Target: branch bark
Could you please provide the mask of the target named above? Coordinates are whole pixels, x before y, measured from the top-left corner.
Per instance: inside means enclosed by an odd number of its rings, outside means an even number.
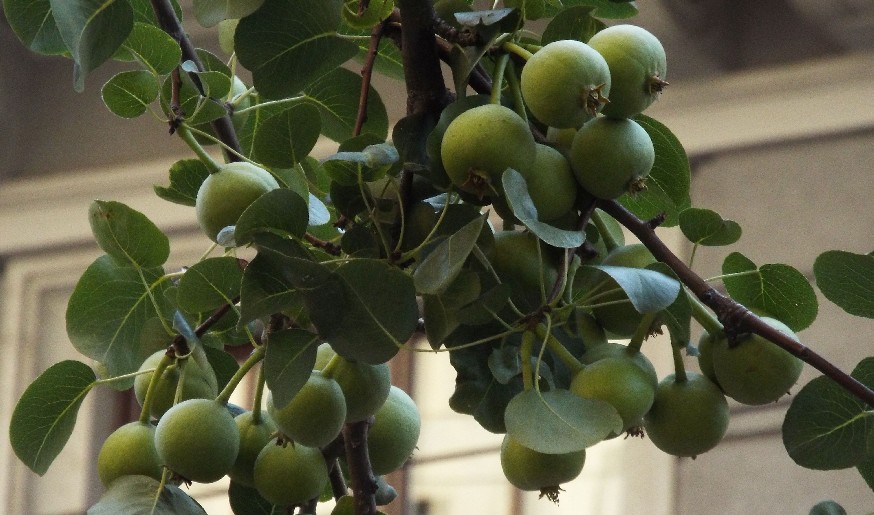
[[[729,337],[747,333],[756,333],[784,349],[821,372],[874,409],[874,391],[838,368],[832,363],[808,347],[770,326],[744,306],[717,291],[694,272],[666,246],[656,234],[653,225],[646,221],[641,220],[615,200],[607,201],[601,200],[597,205],[631,231],[652,253],[657,259],[670,267],[681,281],[706,305],[714,311]]]

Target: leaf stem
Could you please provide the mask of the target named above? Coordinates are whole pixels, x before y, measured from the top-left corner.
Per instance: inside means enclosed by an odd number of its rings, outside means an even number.
[[[620,246],[619,242],[614,238],[608,229],[601,213],[597,210],[592,212],[591,219],[605,243],[606,248],[609,253]]]
[[[683,360],[681,352],[679,346],[671,344],[675,375],[675,382],[682,383],[687,381],[687,377]]]
[[[139,422],[145,424],[149,422],[151,417],[151,407],[154,402],[155,392],[165,370],[173,362],[174,357],[169,354],[165,354],[154,369],[147,388],[146,394],[144,398],[139,417]]]
[[[503,81],[507,65],[509,61],[509,54],[503,54],[497,58],[490,95],[490,103],[492,104],[501,105],[501,95],[503,87]]]
[[[259,368],[256,383],[254,396],[252,406],[252,423],[256,425],[261,424],[263,419],[261,406],[266,379],[263,365]]]
[[[522,339],[519,352],[521,363],[521,373],[524,391],[528,391],[534,388],[534,383],[533,372],[531,364],[531,360],[533,352],[533,348],[534,340],[536,335],[534,331],[527,330],[522,333]]]
[[[506,41],[502,43],[501,47],[504,51],[509,52],[518,56],[527,61],[534,55],[533,53],[514,42],[510,41]]]
[[[196,154],[200,161],[205,164],[210,174],[218,172],[220,168],[219,164],[211,156],[195,138],[187,124],[182,123],[177,127],[177,132],[189,148]]]
[[[633,335],[632,336],[628,346],[629,351],[640,352],[643,341],[647,338],[651,332],[652,326],[656,318],[656,313],[646,313],[642,318]]]
[[[548,348],[568,369],[572,378],[585,367],[551,332],[547,332],[545,327],[539,323],[535,330],[540,337],[544,339]]]

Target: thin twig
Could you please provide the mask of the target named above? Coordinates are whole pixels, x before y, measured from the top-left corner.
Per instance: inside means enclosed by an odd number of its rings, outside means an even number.
[[[363,126],[367,119],[368,100],[375,61],[379,51],[379,46],[388,20],[386,20],[374,26],[371,33],[369,46],[366,59],[363,65],[361,73],[362,77],[358,111],[353,131],[353,136],[357,136],[361,133]]]

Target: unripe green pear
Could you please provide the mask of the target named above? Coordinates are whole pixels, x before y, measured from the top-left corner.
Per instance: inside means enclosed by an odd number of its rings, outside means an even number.
[[[215,383],[207,375],[212,371],[204,371],[194,359],[186,359],[184,381],[180,400],[185,400],[197,398],[214,399],[218,393]],[[174,363],[165,368],[154,389],[150,413],[151,418],[159,418],[173,405],[180,376],[178,365]],[[140,405],[143,405],[153,373],[137,375],[134,382],[134,390],[135,396]],[[154,353],[144,361],[139,370],[142,371],[155,368],[167,353],[163,350]]]
[[[615,291],[608,295],[598,298],[596,302],[603,303],[622,300],[626,300],[626,302],[605,305],[593,308],[592,312],[594,316],[607,332],[622,338],[627,338],[632,336],[643,319],[643,315],[637,311],[628,299],[627,295],[614,279],[608,277],[597,287],[599,292]],[[657,261],[643,244],[630,244],[615,249],[609,253],[601,264],[604,265],[634,268],[643,268]]]
[[[145,475],[160,480],[162,475],[162,469],[161,462],[155,447],[155,427],[150,424],[146,424],[136,421],[123,425],[110,434],[104,442],[98,455],[97,464],[98,475],[102,484],[106,487],[117,478],[128,475]]]
[[[219,233],[225,227],[235,225],[241,214],[259,197],[269,191],[279,188],[279,184],[273,176],[266,170],[247,162],[233,162],[220,166],[218,171],[207,177],[199,188],[195,205],[198,222],[206,235],[215,242]]]
[[[345,423],[349,423],[363,420],[376,413],[386,400],[389,394],[391,383],[390,366],[386,363],[375,365],[350,361],[338,356],[330,370],[330,375],[337,383],[342,391],[346,407]]]
[[[607,357],[586,366],[573,377],[569,390],[581,398],[602,400],[609,403],[616,409],[623,421],[623,431],[641,425],[641,419],[652,405],[656,389],[647,373],[630,358],[614,357]]]
[[[254,487],[254,464],[259,454],[270,441],[277,430],[276,426],[266,413],[261,411],[259,421],[255,421],[253,412],[248,411],[234,417],[235,422],[240,434],[240,447],[235,463],[227,475],[234,481],[245,486]]]
[[[274,404],[272,392],[267,396],[267,411],[279,430],[293,442],[312,447],[322,447],[333,441],[339,434],[346,419],[346,402],[339,384],[334,379],[323,376],[320,371],[313,371],[305,384],[286,406],[278,407]]]
[[[382,475],[387,474],[401,467],[409,458],[416,446],[420,432],[421,422],[419,411],[413,400],[401,389],[392,385],[387,399],[374,416],[374,422],[368,433],[368,448],[373,474]]]
[[[530,491],[541,491],[548,496],[550,491],[556,496],[560,485],[573,480],[580,474],[584,465],[586,455],[585,450],[561,454],[546,454],[527,448],[507,434],[503,440],[500,453],[501,466],[505,476],[510,483],[521,490]]]
[[[254,470],[254,485],[261,496],[272,504],[279,506],[289,506],[302,504],[320,495],[328,483],[328,470],[320,449],[293,443],[278,444],[273,440],[265,446],[255,461]]]
[[[239,450],[240,440],[239,430],[226,405],[217,401],[205,399],[191,399],[180,403],[170,408],[159,421],[155,433],[155,445],[162,463],[176,474],[189,481],[208,483],[217,481],[227,474],[234,464]]]
[[[528,191],[541,221],[550,221],[555,220],[567,214],[574,206],[577,195],[577,184],[569,163],[563,154],[554,148],[537,143],[535,158],[531,167],[520,171],[526,181]]]

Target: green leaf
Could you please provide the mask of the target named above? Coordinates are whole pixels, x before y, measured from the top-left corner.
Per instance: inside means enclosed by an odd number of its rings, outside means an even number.
[[[685,289],[682,289],[671,305],[666,308],[660,313],[659,318],[667,327],[670,334],[671,340],[674,344],[684,346],[688,344],[691,337],[690,330],[692,314],[692,309],[691,302]],[[667,276],[678,279],[672,269],[663,263],[655,263],[646,268],[657,271]]]
[[[805,276],[793,267],[783,264],[767,264],[757,268],[753,262],[736,251],[725,258],[722,268],[723,274],[741,274],[724,278],[724,283],[729,294],[733,299],[751,309],[758,309],[779,320],[796,332],[805,329],[815,320],[818,310],[818,303],[814,290]]]
[[[291,2],[284,0],[266,0],[261,9],[240,21],[235,32],[235,47],[240,63],[252,72],[254,84],[260,94],[269,99],[277,99],[296,95],[317,79],[341,65],[357,53],[357,45],[338,36],[337,31],[340,24],[341,0],[298,0]]]
[[[66,360],[53,365],[42,373],[34,382],[29,385],[15,407],[11,418],[9,431],[11,444],[18,458],[37,474],[41,476],[45,474],[51,464],[61,451],[72,433],[80,406],[96,380],[96,375],[90,367],[78,361]]]
[[[209,363],[215,373],[218,391],[220,391],[228,384],[230,380],[240,367],[235,357],[221,349],[211,347],[204,345],[203,349],[207,357]]]
[[[485,222],[485,216],[480,216],[467,224],[461,230],[442,241],[433,251],[429,253],[416,269],[413,277],[417,293],[435,295],[441,293],[454,281],[461,271],[464,264],[476,244]]]
[[[572,6],[564,9],[557,13],[545,28],[541,37],[541,44],[545,45],[554,41],[571,39],[586,42],[597,32],[606,27],[604,23],[593,17],[593,8],[589,6]]]
[[[122,72],[112,77],[109,81],[105,83],[101,91],[102,98],[109,111],[123,118],[135,118],[143,114],[147,111],[150,104],[158,98],[160,90],[160,85],[153,74],[144,70]]]
[[[494,348],[488,358],[488,365],[492,374],[499,383],[504,384],[508,384],[512,379],[520,374],[522,370],[522,366],[518,347],[514,346],[502,346],[504,347]]]
[[[87,515],[116,515],[122,513],[129,515],[150,515],[163,514],[186,515],[206,515],[206,511],[192,498],[177,486],[168,483],[162,487],[160,482],[151,477],[135,475],[120,477],[111,483],[96,504],[88,509]]]
[[[232,480],[229,487],[228,493],[230,505],[232,510],[235,515],[277,515],[282,512],[283,508],[274,506],[268,501],[263,498],[254,487],[249,487],[242,485],[237,482]]]
[[[151,24],[140,22],[135,22],[132,30],[117,53],[113,57],[118,60],[131,61],[138,61],[148,68],[154,75],[165,75],[171,73],[174,68],[181,63],[181,47],[174,39],[161,29]]]
[[[389,265],[382,260],[356,259],[341,266],[331,275],[330,283],[338,286],[338,295],[304,292],[310,315],[321,336],[330,343],[336,352],[346,358],[372,364],[378,364],[389,360],[410,337],[417,327],[419,315],[413,279],[402,271]]]
[[[381,22],[390,16],[394,8],[394,0],[376,0],[367,3],[364,12],[359,15],[359,4],[357,0],[345,0],[343,5],[342,12],[343,21],[348,25],[356,29],[368,29]]]
[[[198,159],[183,159],[173,164],[169,171],[170,186],[166,187],[154,185],[153,189],[160,198],[178,204],[195,207],[197,194],[201,184],[209,175],[209,171],[205,164]]]
[[[160,25],[158,21],[152,5],[152,0],[128,0],[134,13],[134,21],[158,26]],[[183,12],[177,0],[170,0],[170,3],[177,17],[181,21],[183,21]]]
[[[507,433],[523,445],[538,452],[552,454],[557,454],[580,451],[601,441],[611,433],[619,434],[622,430],[622,421],[615,409],[608,402],[579,397],[566,390],[557,390],[542,392],[533,389],[522,392],[512,399],[507,407],[505,414]]]
[[[499,384],[488,368],[487,361],[490,349],[484,345],[472,348],[450,351],[450,363],[457,372],[454,392],[449,400],[450,408],[457,412],[471,415],[485,429],[494,433],[506,433],[504,416],[507,405],[522,389],[521,381],[516,380],[507,385]]]
[[[3,8],[6,19],[19,40],[30,50],[41,54],[52,55],[64,54],[69,51],[62,38],[54,19],[50,0],[3,0]]]
[[[652,140],[656,155],[654,164],[646,182],[646,190],[636,194],[625,194],[618,200],[641,219],[649,219],[664,213],[666,217],[663,226],[670,227],[677,225],[679,213],[691,205],[690,194],[691,171],[687,155],[678,139],[665,125],[643,114],[635,116],[634,120],[644,128]]]
[[[869,487],[874,492],[874,455],[865,459],[860,463],[856,467],[858,471]]]
[[[239,19],[254,13],[264,2],[264,0],[194,0],[194,13],[195,17],[200,24],[205,27],[211,27],[226,19]]]
[[[599,18],[612,19],[627,19],[635,16],[639,13],[635,2],[631,1],[601,0],[562,0],[560,4],[566,8],[577,6],[585,6],[594,8],[593,15]],[[550,16],[554,15],[554,10],[547,8],[547,15]]]
[[[101,249],[121,263],[142,267],[157,267],[165,263],[169,255],[169,238],[143,214],[119,202],[98,200],[92,203],[89,210],[89,219],[92,231]]]
[[[237,222],[234,235],[237,245],[246,245],[252,241],[252,236],[257,232],[263,232],[267,231],[299,238],[303,238],[308,225],[309,209],[305,200],[294,191],[284,188],[279,188],[266,193],[254,201],[243,213]]]
[[[442,293],[435,295],[422,295],[423,303],[423,315],[427,339],[433,349],[438,349],[442,344],[443,340],[459,326],[460,322],[457,315],[467,305],[477,300],[480,294],[480,282],[477,274],[469,270],[462,270],[455,279]]]
[[[190,313],[198,313],[215,309],[225,304],[232,304],[240,294],[243,272],[237,259],[230,256],[208,258],[196,263],[187,269],[178,284],[177,301],[179,307]]]
[[[874,318],[874,255],[864,255],[835,250],[826,252],[818,256],[813,266],[813,270],[817,285],[826,298],[840,307],[849,314],[869,318]]]
[[[553,226],[539,221],[536,209],[527,189],[527,184],[524,178],[517,170],[507,169],[502,176],[502,183],[508,201],[516,217],[533,233],[540,239],[552,246],[560,248],[576,248],[582,245],[585,240],[585,233],[581,231],[570,231],[559,229]]]
[[[717,213],[711,210],[699,208],[688,208],[679,213],[679,219],[680,229],[689,241],[695,244],[707,246],[719,246],[732,244],[740,239],[742,231],[740,226],[734,221],[724,219]]]
[[[308,380],[315,366],[317,349],[322,340],[317,335],[302,329],[287,329],[270,334],[264,362],[264,371],[266,383],[272,394],[274,407],[281,408],[288,404]]]
[[[598,265],[585,265],[600,270],[613,278],[625,292],[635,309],[640,313],[653,313],[665,309],[676,301],[681,289],[680,283],[674,278],[653,270],[633,268],[622,266]]]
[[[168,336],[161,323],[161,318],[166,318],[171,311],[163,292],[169,287],[168,282],[157,282],[164,275],[160,267],[140,269],[122,265],[109,256],[100,256],[88,267],[79,280],[69,300],[66,313],[66,326],[68,335],[74,347],[81,353],[104,364],[111,376],[135,372],[146,357],[167,346]],[[162,312],[158,313],[150,299],[150,293]],[[147,289],[146,284],[150,285],[151,293]]]
[[[847,468],[859,465],[867,458],[871,457],[874,450],[870,445],[874,438],[874,421],[868,411],[868,406],[828,377],[822,376],[812,380],[797,393],[786,413],[782,428],[784,445],[789,455],[797,464],[810,469],[827,470]],[[855,369],[851,375],[870,388],[874,385],[874,358],[865,358]]]
[[[321,119],[321,132],[333,141],[342,142],[352,137],[358,111],[362,79],[360,75],[345,68],[336,68],[303,89],[307,99],[318,108]],[[372,133],[384,141],[388,134],[388,116],[384,105],[377,91],[372,86],[368,89],[366,121],[363,126],[361,133]]]
[[[305,101],[299,101],[281,106],[279,109],[259,110],[250,114],[247,124],[251,121],[255,124],[251,139],[251,148],[254,159],[266,165],[281,168],[290,168],[306,157],[314,147],[319,137],[321,124],[318,109]]]
[[[312,256],[298,241],[284,239],[270,233],[262,233],[255,236],[256,245],[261,245],[263,249],[249,264],[244,271],[241,292],[241,323],[247,323],[257,318],[300,306],[302,302],[302,294],[298,292],[290,279],[286,276],[284,260],[290,255],[305,260],[312,260]]]
[[[133,11],[127,0],[51,0],[50,4],[58,30],[74,60],[74,88],[78,91],[84,90],[85,76],[111,57],[126,39],[133,28]]]

